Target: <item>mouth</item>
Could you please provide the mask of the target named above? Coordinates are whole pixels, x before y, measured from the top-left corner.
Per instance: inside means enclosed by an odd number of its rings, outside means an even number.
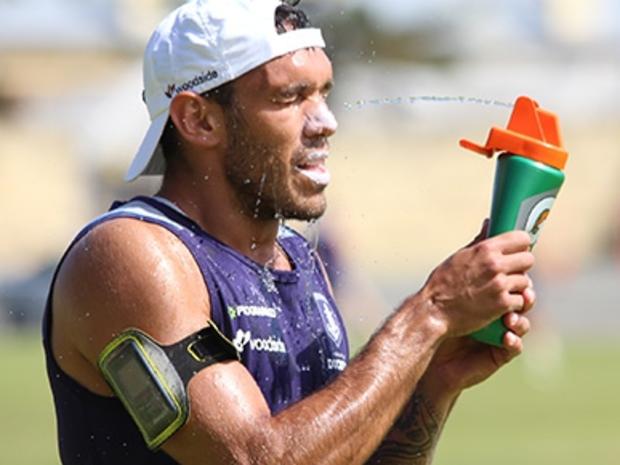
[[[316,184],[322,186],[326,186],[330,183],[331,176],[326,166],[326,161],[329,155],[327,152],[314,152],[309,155],[298,160],[295,164],[295,170]]]

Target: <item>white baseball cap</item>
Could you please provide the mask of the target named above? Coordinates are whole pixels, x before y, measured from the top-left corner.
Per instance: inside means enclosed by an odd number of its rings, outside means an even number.
[[[168,120],[170,104],[177,94],[187,90],[202,93],[222,85],[275,58],[303,48],[326,47],[321,32],[314,28],[302,28],[278,34],[275,24],[275,9],[283,4],[282,0],[191,0],[168,15],[155,30],[147,45],[144,57],[144,99],[150,115],[151,124],[124,179],[131,181],[142,175],[159,175],[164,173],[165,162],[159,141]]]

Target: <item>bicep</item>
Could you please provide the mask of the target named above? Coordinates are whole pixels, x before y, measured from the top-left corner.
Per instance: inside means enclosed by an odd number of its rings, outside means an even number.
[[[190,410],[188,422],[163,445],[163,449],[182,465],[244,463],[248,463],[252,454],[261,453],[253,446],[257,437],[264,434],[270,426],[271,414],[265,399],[252,376],[242,364],[235,361],[214,364],[200,372],[190,381],[188,390]]]
[[[90,364],[99,379],[88,387],[94,388],[103,381],[97,367],[97,359],[105,346],[127,328],[137,328],[163,345],[173,344],[205,327],[210,317],[209,296],[199,269],[187,249],[167,232],[126,221],[121,221],[95,229],[63,268],[58,285],[57,299],[60,329],[72,338],[77,349]],[[214,364],[202,369],[190,379],[186,390],[190,410],[187,422],[163,444],[162,448],[183,465],[233,463],[243,463],[253,441],[270,423],[271,413],[259,387],[247,369],[236,360]],[[72,373],[80,381],[90,381],[88,376],[80,377],[80,373]]]

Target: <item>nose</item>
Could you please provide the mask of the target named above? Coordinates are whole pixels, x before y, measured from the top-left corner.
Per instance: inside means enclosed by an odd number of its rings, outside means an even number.
[[[311,107],[311,108],[306,114],[304,129],[304,135],[309,138],[320,137],[328,138],[336,132],[338,125],[337,120],[325,101],[321,101]]]

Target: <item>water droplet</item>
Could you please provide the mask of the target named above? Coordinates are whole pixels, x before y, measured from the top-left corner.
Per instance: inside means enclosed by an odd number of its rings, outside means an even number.
[[[262,195],[266,180],[267,176],[267,172],[263,172],[260,182],[258,191],[257,198],[254,210],[254,218],[258,218],[259,214],[259,210],[262,199]]]
[[[447,103],[472,104],[486,106],[496,106],[506,108],[513,108],[515,104],[494,99],[476,97],[454,96],[425,95],[411,96],[405,98],[400,96],[394,98],[384,97],[386,98],[359,99],[353,104],[344,101],[344,107],[349,110],[356,109],[361,109],[369,105],[377,106],[380,105],[401,104],[406,101],[410,104],[421,103],[419,102],[430,103]],[[373,57],[377,54],[375,50],[371,54]],[[373,60],[371,58],[369,62]]]

